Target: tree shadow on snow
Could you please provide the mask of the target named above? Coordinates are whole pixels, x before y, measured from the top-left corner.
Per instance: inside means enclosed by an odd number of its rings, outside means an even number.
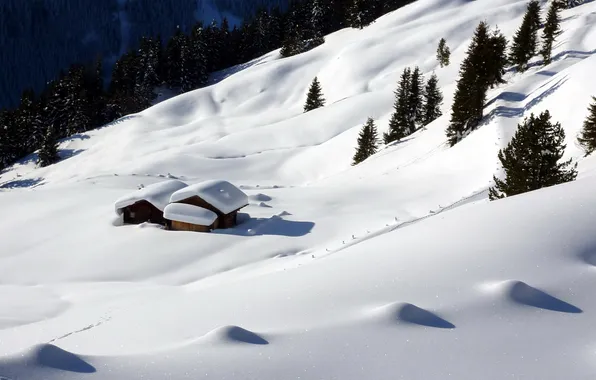
[[[495,117],[506,117],[510,118],[517,117],[522,117],[525,113],[558,90],[569,78],[566,77],[559,80],[553,85],[548,88],[525,105],[522,107],[498,106],[485,116],[485,124]],[[513,92],[503,92],[486,104],[488,106],[498,100],[513,102],[523,102],[529,95]]]
[[[28,178],[30,179],[18,179],[7,182],[3,184],[0,184],[0,189],[8,189],[25,188],[29,188],[34,186],[38,184],[42,181],[43,181],[43,178],[36,178],[32,179]]]
[[[563,51],[557,54],[552,57],[552,63],[568,58],[577,58],[581,59],[586,58],[596,53],[596,49],[590,51],[568,50]],[[545,65],[543,60],[539,60],[534,62],[533,62],[528,65],[528,69],[535,67],[541,66]],[[505,70],[508,73],[516,73],[518,72],[517,68],[513,66]]]
[[[286,220],[277,215],[267,218],[251,218],[248,214],[240,213],[238,216],[238,227],[227,229],[219,229],[212,231],[215,233],[230,235],[247,236],[255,236],[270,235],[275,236],[298,237],[306,235],[313,229],[315,223],[302,221],[292,221]]]

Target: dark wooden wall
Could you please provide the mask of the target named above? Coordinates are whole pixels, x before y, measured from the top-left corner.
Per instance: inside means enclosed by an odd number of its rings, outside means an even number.
[[[182,231],[205,232],[209,232],[212,230],[212,226],[204,226],[198,225],[182,222],[175,221],[171,221],[168,223],[170,226],[171,230]]]
[[[144,200],[135,203],[123,209],[123,219],[124,223],[131,224],[138,224],[148,222],[159,224],[164,224],[165,222],[162,211],[158,209],[150,203]]]

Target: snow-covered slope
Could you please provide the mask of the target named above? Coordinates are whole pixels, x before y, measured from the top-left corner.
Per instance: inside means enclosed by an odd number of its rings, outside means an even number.
[[[596,2],[563,12],[564,21],[552,64],[542,68],[538,62],[525,74],[508,73],[508,84],[490,91],[484,125],[452,149],[445,146],[445,131],[458,69],[476,24],[485,19],[511,37],[525,11],[525,2],[513,0],[475,1],[422,0],[382,18],[363,31],[346,29],[328,36],[325,44],[305,54],[282,60],[277,51],[219,76],[225,78],[213,86],[164,101],[154,108],[61,143],[64,161],[44,169],[34,168],[34,156],[0,174],[0,208],[6,215],[0,222],[0,375],[15,379],[69,379],[84,376],[117,379],[207,378],[414,379],[592,378],[596,373],[596,334],[591,327],[596,314],[596,240],[594,226],[596,157],[585,158],[574,142],[595,87],[589,81],[596,66]],[[122,226],[114,213],[113,202],[141,185],[154,183],[173,177],[190,184],[219,177],[233,182],[249,195],[249,206],[243,209],[239,227],[210,234],[164,231],[152,225]],[[579,161],[580,177],[575,182],[492,203],[486,201],[486,190],[498,169],[497,151],[509,141],[520,118],[547,109],[567,130],[567,156]],[[375,117],[382,131],[386,129],[398,76],[407,65],[419,65],[424,73],[437,72],[445,97],[444,116],[402,142],[387,147],[357,167],[350,166],[358,131],[368,116]],[[314,75],[321,81],[328,106],[303,115],[305,92]],[[452,66],[440,69],[434,58],[437,41],[445,36],[452,51]]]

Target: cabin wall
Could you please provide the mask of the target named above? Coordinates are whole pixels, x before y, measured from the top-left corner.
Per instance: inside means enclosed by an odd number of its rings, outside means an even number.
[[[235,211],[229,214],[225,215],[224,215],[220,218],[221,222],[220,224],[220,228],[229,228],[233,227],[237,225],[237,211]]]
[[[124,223],[129,224],[138,224],[148,222],[159,224],[164,224],[165,222],[162,211],[158,209],[150,203],[146,201],[139,201],[134,204],[127,207],[123,209],[123,219]]]
[[[211,226],[203,226],[182,222],[174,221],[170,221],[169,223],[171,230],[182,231],[204,232],[210,232],[211,230]]]

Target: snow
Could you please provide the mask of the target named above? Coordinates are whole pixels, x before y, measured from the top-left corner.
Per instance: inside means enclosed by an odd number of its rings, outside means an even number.
[[[165,180],[167,181],[160,182],[143,187],[133,192],[118,199],[114,205],[116,212],[119,216],[122,212],[122,209],[143,200],[147,201],[160,210],[163,211],[168,204],[171,195],[177,191],[187,187],[187,184],[178,180]]]
[[[170,200],[171,203],[183,201],[194,196],[199,197],[220,211],[224,214],[228,214],[249,204],[247,195],[229,182],[222,180],[210,180],[191,185],[181,189],[172,194]]]
[[[186,204],[174,203],[165,207],[164,214],[164,218],[169,220],[182,222],[204,226],[211,226],[217,218],[217,215],[213,212],[200,207]]]
[[[31,380],[110,379],[344,379],[592,379],[596,373],[596,332],[593,327],[596,310],[595,155],[584,157],[575,139],[596,89],[589,81],[596,67],[596,1],[563,12],[562,33],[555,45],[553,64],[542,67],[537,56],[526,73],[507,72],[507,83],[489,91],[484,123],[453,148],[447,147],[445,133],[458,71],[476,24],[484,19],[510,38],[520,24],[527,3],[516,0],[474,1],[420,0],[360,30],[345,29],[326,37],[326,43],[302,55],[281,60],[275,51],[222,74],[218,84],[167,100],[141,113],[127,116],[108,126],[61,141],[61,163],[36,169],[34,154],[0,173],[0,241],[0,377]],[[248,195],[238,226],[209,234],[173,233],[148,224],[120,225],[110,205],[124,194],[171,179],[193,184],[212,178],[224,178]],[[486,200],[493,175],[502,175],[496,153],[508,143],[522,118],[548,110],[567,132],[565,158],[578,161],[578,181],[493,202]],[[361,164],[351,167],[357,135],[367,117],[374,116],[381,133],[386,130],[398,77],[405,66],[419,65],[426,76],[435,70],[445,98],[443,117],[401,142],[382,147],[378,153]],[[301,112],[306,92],[314,75],[321,81],[327,106],[308,113]],[[445,37],[452,52],[451,65],[441,69],[434,57],[439,38]]]

